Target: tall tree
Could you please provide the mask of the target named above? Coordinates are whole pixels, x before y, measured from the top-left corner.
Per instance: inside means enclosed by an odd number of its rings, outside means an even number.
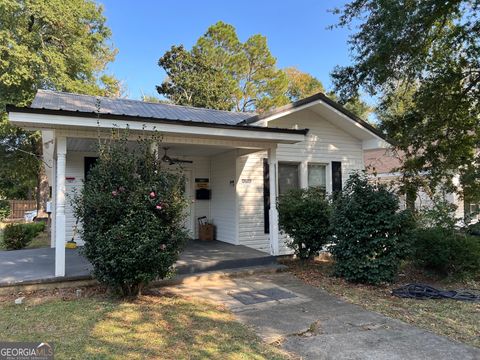
[[[405,154],[404,172],[412,174],[426,174],[431,188],[442,185],[451,190],[456,190],[451,181],[453,174],[461,173],[466,197],[480,198],[480,0],[443,1],[439,0],[409,1],[353,0],[337,11],[340,15],[339,26],[356,25],[356,31],[349,40],[353,57],[353,65],[336,68],[332,75],[338,93],[343,101],[355,96],[361,87],[372,95],[381,95],[380,112],[384,114],[381,125],[400,150]],[[399,111],[394,106],[400,95],[405,107]],[[397,89],[410,89],[405,98]]]
[[[320,92],[324,93],[325,89],[322,83],[315,77],[308,73],[301,71],[295,67],[288,67],[284,69],[284,70],[288,80],[288,85],[287,96],[291,102],[299,100],[310,96]]]
[[[13,104],[19,106],[28,105],[39,88],[99,95],[113,95],[119,92],[119,83],[111,76],[101,74],[107,63],[113,60],[116,52],[108,42],[111,32],[106,26],[102,7],[91,0],[50,0],[46,1],[26,0],[0,0],[0,183],[0,196],[26,197],[35,186],[39,189],[41,170],[41,145],[38,134],[23,131],[10,125],[5,114],[5,104]]]
[[[159,65],[165,69],[167,77],[162,84],[157,86],[157,92],[164,95],[175,104],[218,109],[221,110],[231,110],[234,106],[234,100],[232,94],[234,92],[233,81],[223,72],[221,67],[216,67],[209,64],[206,56],[194,54],[181,46],[172,46],[170,50],[165,53],[159,61]]]
[[[243,43],[239,40],[234,27],[220,21],[209,28],[205,34],[199,38],[191,50],[187,50],[182,46],[174,46],[160,58],[159,64],[167,72],[167,77],[161,85],[157,86],[158,92],[178,104],[199,106],[226,110],[247,111],[264,111],[276,106],[285,104],[289,101],[286,95],[288,83],[285,73],[276,67],[276,60],[269,51],[265,37],[257,34],[250,37]]]
[[[321,92],[325,93],[325,88],[319,79],[308,73],[302,71],[294,67],[289,67],[284,69],[288,82],[287,96],[291,102],[299,100]],[[373,111],[372,107],[367,104],[358,96],[349,99],[346,103],[343,104],[345,108],[364,120],[366,120]],[[338,101],[338,96],[332,91],[325,94],[329,97],[334,101]]]

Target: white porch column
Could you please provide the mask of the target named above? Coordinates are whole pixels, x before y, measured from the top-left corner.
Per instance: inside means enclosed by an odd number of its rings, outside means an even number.
[[[52,189],[51,204],[51,215],[50,213],[51,221],[51,248],[54,248],[56,244],[55,243],[56,235],[55,237],[56,231],[56,193],[57,189],[56,172],[56,161],[55,156],[53,156],[52,167],[52,178],[51,176],[52,181],[51,185]]]
[[[57,137],[56,150],[56,195],[55,224],[55,276],[65,276],[65,239],[66,235],[65,232],[66,228],[65,224],[66,220],[65,211],[65,182],[66,162],[67,142],[65,137]]]
[[[279,238],[278,215],[278,211],[276,206],[277,194],[277,166],[276,145],[271,147],[268,151],[269,173],[270,202],[269,219],[269,232],[271,252],[272,255],[279,255]]]
[[[159,159],[159,149],[158,142],[156,141],[152,141],[152,143],[150,145],[150,152],[153,154],[155,154],[155,158],[158,159]]]
[[[300,171],[299,175],[300,187],[304,189],[308,188],[308,161],[305,160],[300,163]]]

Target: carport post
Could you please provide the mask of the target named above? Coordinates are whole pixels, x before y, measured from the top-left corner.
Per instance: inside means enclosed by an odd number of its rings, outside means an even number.
[[[276,206],[277,194],[277,158],[276,154],[277,146],[275,145],[268,149],[269,175],[270,202],[269,219],[269,230],[271,253],[273,256],[279,255],[279,238],[278,215],[278,211]]]
[[[65,211],[65,182],[66,162],[67,142],[65,137],[56,137],[56,199],[55,220],[55,276],[65,276],[65,232],[66,228],[65,224],[66,220]]]

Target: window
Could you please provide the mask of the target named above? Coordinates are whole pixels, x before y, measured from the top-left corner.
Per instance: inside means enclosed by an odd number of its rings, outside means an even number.
[[[293,189],[299,189],[299,164],[283,163],[278,163],[278,179],[279,195],[281,195],[287,191]]]
[[[470,203],[466,201],[464,201],[464,208],[465,218],[469,220],[470,221],[479,219],[480,221],[480,208],[479,204],[474,203]]]
[[[85,157],[84,160],[84,180],[86,181],[89,172],[95,164],[98,158],[99,157]]]
[[[332,192],[342,191],[342,163],[337,161],[332,161],[331,165],[332,167]]]
[[[308,186],[311,187],[319,187],[325,190],[326,188],[326,165],[318,164],[308,164]]]

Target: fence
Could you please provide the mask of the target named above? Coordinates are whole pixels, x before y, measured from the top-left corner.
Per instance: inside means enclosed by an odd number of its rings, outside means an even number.
[[[10,214],[8,218],[6,219],[11,220],[13,220],[24,219],[24,215],[26,211],[29,211],[36,210],[36,200],[9,200],[10,206]]]

